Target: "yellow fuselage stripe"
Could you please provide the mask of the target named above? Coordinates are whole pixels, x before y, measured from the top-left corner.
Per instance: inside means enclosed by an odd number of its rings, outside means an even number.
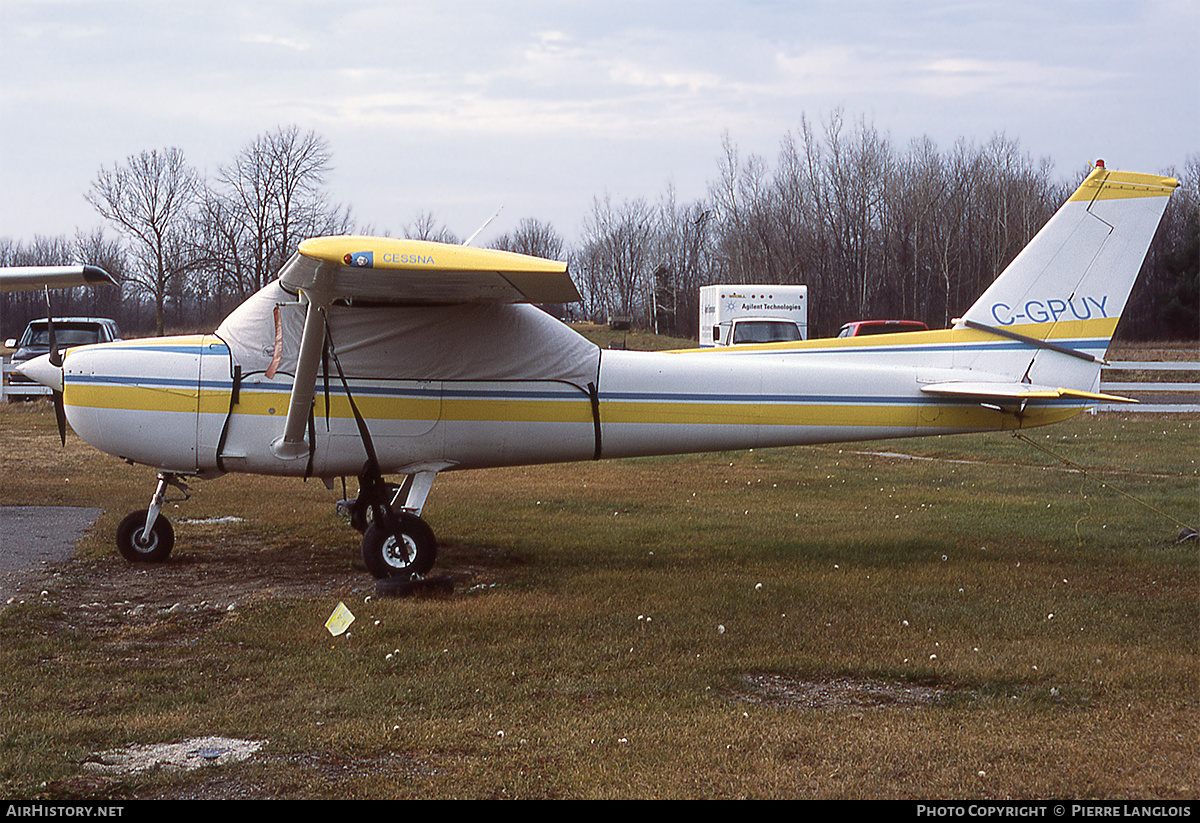
[[[944,427],[969,429],[996,425],[1005,415],[970,402],[955,405],[915,398],[890,404],[775,402],[634,401],[602,400],[600,406],[601,424],[813,427],[820,426],[859,427]],[[592,423],[592,408],[586,397],[574,400],[394,398],[366,397],[355,400],[366,420],[417,420],[489,423]],[[63,397],[69,406],[131,411],[220,414],[229,411],[229,391],[188,392],[153,388],[73,385]],[[288,395],[279,392],[257,393],[243,391],[234,416],[285,417]],[[1041,425],[1077,415],[1083,406],[1058,405],[1045,407],[1031,406],[1024,414],[1024,425]],[[354,416],[345,397],[331,398],[329,417],[350,420]],[[319,418],[326,416],[323,398],[318,398],[313,414]]]

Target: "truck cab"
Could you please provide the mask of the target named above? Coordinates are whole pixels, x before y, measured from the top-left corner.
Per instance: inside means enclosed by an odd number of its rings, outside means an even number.
[[[771,318],[741,318],[713,327],[713,335],[714,345],[760,344],[768,343],[798,341],[803,339],[799,325],[793,321]]]

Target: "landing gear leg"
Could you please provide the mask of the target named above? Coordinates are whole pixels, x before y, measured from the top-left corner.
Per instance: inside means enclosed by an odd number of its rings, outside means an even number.
[[[116,542],[118,550],[125,559],[131,562],[164,562],[173,550],[174,534],[170,522],[161,513],[168,484],[182,490],[185,500],[188,494],[187,487],[172,473],[159,473],[158,483],[147,510],[136,510],[125,517],[116,531]]]
[[[435,561],[437,544],[431,529],[419,516],[436,473],[452,464],[423,465],[410,473],[405,485],[397,489],[383,481],[381,469],[368,427],[355,402],[326,326],[325,332],[330,354],[337,369],[368,458],[359,477],[360,491],[352,509],[352,523],[364,529],[362,548],[364,563],[376,578],[410,578],[422,576],[431,569]],[[365,523],[368,509],[372,518],[370,524]],[[402,497],[404,501],[400,507],[395,505]]]

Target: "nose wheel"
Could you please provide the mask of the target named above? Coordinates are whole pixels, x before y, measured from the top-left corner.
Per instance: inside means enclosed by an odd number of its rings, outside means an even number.
[[[167,486],[173,486],[183,493],[182,501],[188,498],[188,488],[175,474],[163,473],[158,475],[158,485],[147,510],[134,510],[123,519],[116,532],[116,545],[121,555],[130,562],[162,562],[168,558],[174,546],[174,532],[169,520],[161,514]]]
[[[118,550],[125,559],[131,562],[161,562],[166,560],[173,548],[174,542],[173,528],[167,518],[158,513],[150,530],[145,529],[146,512],[139,510],[131,513],[125,517],[117,529],[116,542]]]

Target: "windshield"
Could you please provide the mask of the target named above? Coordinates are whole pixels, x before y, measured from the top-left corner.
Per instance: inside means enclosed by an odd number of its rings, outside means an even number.
[[[84,345],[101,342],[99,327],[95,323],[86,325],[66,323],[61,324],[56,322],[55,327],[56,344],[60,347]],[[50,342],[49,329],[48,325],[39,324],[29,328],[21,343],[21,347],[49,348]]]
[[[754,321],[737,323],[734,329],[733,344],[746,343],[769,343],[774,342],[797,341],[801,339],[799,328],[793,323],[782,321]]]

